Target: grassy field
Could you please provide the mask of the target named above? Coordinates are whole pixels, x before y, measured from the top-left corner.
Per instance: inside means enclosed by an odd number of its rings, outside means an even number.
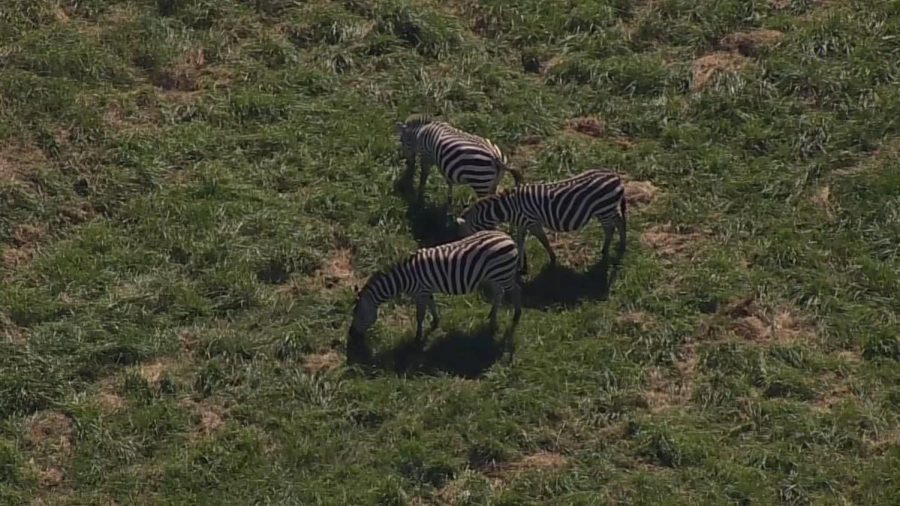
[[[289,1],[285,0],[3,0],[0,17],[0,504],[897,504],[900,490],[900,4],[888,1],[682,0]],[[622,267],[610,274],[594,267],[602,237],[598,224],[581,233],[553,236],[562,267],[550,270],[538,241],[529,239],[530,268],[515,365],[498,362],[502,338],[485,332],[489,304],[481,296],[438,297],[444,320],[421,353],[412,348],[414,307],[406,300],[385,308],[371,336],[375,365],[347,369],[342,355],[356,284],[413,249],[453,237],[453,218],[474,196],[460,187],[447,209],[443,179],[433,172],[424,206],[413,206],[394,186],[404,177],[393,123],[414,112],[431,112],[498,142],[529,181],[558,179],[595,166],[616,169],[630,181],[629,249]]]

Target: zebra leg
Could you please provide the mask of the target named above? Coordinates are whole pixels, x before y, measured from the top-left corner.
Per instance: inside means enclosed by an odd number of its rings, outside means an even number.
[[[519,273],[523,275],[527,275],[528,269],[525,245],[525,240],[527,232],[527,228],[524,226],[518,226],[516,230],[516,245],[519,253],[518,262]]]
[[[426,314],[426,310],[428,305],[428,296],[421,296],[416,298],[415,302],[416,304],[416,343],[421,346],[424,341],[424,332],[423,325]]]
[[[432,316],[431,330],[437,329],[440,319],[437,309],[433,294],[428,296],[428,306],[431,312]]]
[[[452,182],[448,179],[446,180],[447,184],[447,196],[446,200],[448,208],[452,206],[453,190],[453,186]]]
[[[616,225],[618,229],[619,233],[618,260],[620,263],[624,256],[626,247],[626,231],[627,227],[625,215],[620,215],[617,220]]]
[[[615,227],[613,224],[609,224],[605,222],[601,222],[602,227],[604,232],[604,241],[602,249],[602,258],[601,262],[606,262],[608,259],[610,244],[611,246],[612,237]]]
[[[511,298],[513,302],[515,309],[512,325],[510,327],[505,336],[505,345],[508,352],[508,364],[513,365],[514,357],[516,346],[516,340],[515,331],[520,319],[522,302],[521,293],[521,286],[517,275],[510,290]]]
[[[512,301],[514,305],[514,310],[513,325],[517,325],[520,319],[522,310],[522,288],[517,275],[516,278],[513,282],[513,286],[511,289],[511,295]]]
[[[502,300],[503,291],[494,281],[489,284],[491,294],[492,304],[492,308],[489,316],[490,324],[490,328],[493,333],[498,327],[498,310],[501,304]]]
[[[424,199],[425,189],[432,163],[428,155],[424,153],[421,156],[420,165],[421,169],[420,176],[418,192],[418,198],[421,203]]]
[[[541,243],[547,252],[549,256],[551,265],[556,265],[557,259],[543,228],[539,225],[533,225],[530,230],[538,239]]]

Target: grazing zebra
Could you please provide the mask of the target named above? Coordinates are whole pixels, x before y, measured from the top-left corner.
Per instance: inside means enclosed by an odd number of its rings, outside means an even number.
[[[407,118],[405,122],[396,124],[400,138],[408,172],[414,170],[416,156],[421,155],[421,169],[418,192],[419,201],[423,200],[425,185],[432,165],[437,164],[443,173],[448,185],[447,201],[450,201],[454,184],[464,184],[472,187],[478,197],[494,194],[505,170],[511,173],[517,186],[522,182],[521,172],[508,166],[506,157],[492,141],[460,130],[444,122],[435,120],[432,116],[423,114],[413,114]]]
[[[458,240],[433,247],[420,249],[387,271],[372,276],[358,293],[347,344],[347,358],[352,362],[364,348],[364,334],[376,321],[379,306],[387,300],[402,294],[412,296],[416,305],[416,340],[420,345],[423,341],[423,324],[427,308],[432,314],[432,329],[438,328],[439,318],[433,295],[435,292],[449,294],[464,294],[473,292],[482,281],[491,285],[492,307],[489,317],[492,331],[498,327],[497,312],[504,293],[510,292],[515,308],[513,326],[518,323],[521,313],[521,296],[517,268],[518,253],[515,242],[507,234],[497,231],[482,231]],[[512,357],[514,343],[510,342],[510,361]]]
[[[519,264],[523,273],[527,272],[524,243],[526,233],[530,232],[535,235],[549,254],[551,264],[556,264],[556,257],[544,232],[544,227],[554,231],[576,231],[582,229],[594,216],[600,219],[605,235],[602,251],[603,261],[607,259],[614,227],[618,229],[620,238],[618,253],[620,261],[624,254],[626,242],[626,203],[623,184],[620,178],[614,173],[597,169],[592,169],[570,178],[552,183],[523,185],[510,191],[481,198],[470,206],[457,221],[461,226],[463,234],[493,228],[502,222],[509,222],[516,227],[516,242],[521,255]]]

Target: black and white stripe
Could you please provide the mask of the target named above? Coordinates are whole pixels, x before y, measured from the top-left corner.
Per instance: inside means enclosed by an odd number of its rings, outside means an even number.
[[[596,169],[592,169],[570,178],[552,183],[523,185],[510,191],[480,199],[469,207],[458,220],[464,233],[495,228],[499,223],[510,222],[516,229],[516,242],[521,255],[522,271],[528,269],[525,257],[524,241],[526,233],[530,232],[537,237],[550,256],[551,263],[556,263],[556,257],[544,232],[544,228],[559,232],[578,231],[595,217],[601,222],[605,235],[602,251],[603,260],[607,259],[613,231],[617,227],[620,238],[618,255],[620,259],[624,255],[626,240],[626,207],[624,186],[619,176],[612,172]]]
[[[437,327],[439,319],[433,293],[464,294],[473,292],[483,281],[489,284],[493,298],[490,319],[492,329],[497,327],[497,312],[504,293],[509,292],[515,305],[514,324],[518,322],[521,314],[521,296],[517,268],[518,251],[512,238],[503,232],[495,231],[482,231],[456,241],[433,247],[420,249],[406,259],[385,272],[373,275],[359,293],[354,311],[348,342],[348,357],[352,356],[364,340],[364,335],[377,318],[378,307],[386,301],[400,295],[412,296],[416,304],[416,338],[420,343],[423,338],[423,324],[427,308],[432,314],[432,329]]]
[[[478,197],[494,194],[505,171],[509,171],[513,176],[517,185],[521,183],[522,177],[520,171],[507,167],[508,160],[499,148],[489,139],[480,137],[460,130],[445,122],[435,120],[431,115],[413,114],[403,123],[397,123],[397,129],[399,133],[408,171],[414,169],[416,155],[421,156],[421,169],[419,185],[419,199],[423,198],[425,185],[432,165],[438,165],[448,183],[448,202],[455,184],[462,184],[472,187]]]

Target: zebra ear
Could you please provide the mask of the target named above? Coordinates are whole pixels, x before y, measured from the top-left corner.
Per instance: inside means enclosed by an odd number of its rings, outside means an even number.
[[[460,225],[464,225],[466,223],[465,219],[461,217],[457,217],[456,219],[456,223]]]

